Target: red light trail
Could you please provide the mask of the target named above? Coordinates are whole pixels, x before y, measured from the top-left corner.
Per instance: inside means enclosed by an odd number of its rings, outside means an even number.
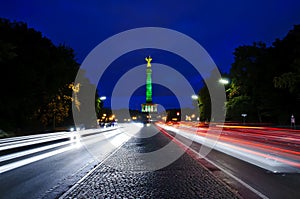
[[[157,123],[161,128],[176,129],[176,133],[180,134],[185,137],[189,138],[201,144],[205,144],[205,142],[215,141],[216,143],[214,149],[219,150],[233,156],[269,170],[273,172],[300,172],[300,131],[298,130],[276,128],[264,127],[229,125],[216,125],[207,128],[203,127],[199,127],[200,125],[190,122],[182,122],[175,125],[166,125],[162,123]],[[217,133],[220,129],[222,130],[221,134]]]

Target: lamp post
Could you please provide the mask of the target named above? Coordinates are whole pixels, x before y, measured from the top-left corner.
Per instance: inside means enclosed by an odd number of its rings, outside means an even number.
[[[226,84],[227,86],[230,82],[230,80],[226,78],[221,78],[221,80],[220,78],[218,82],[223,85],[224,85],[224,88]],[[226,92],[226,100],[227,98],[227,93],[229,90],[224,91]],[[225,89],[226,89],[226,88],[225,87]]]
[[[198,111],[197,110],[198,114],[196,115],[198,115],[197,120],[201,121],[200,120],[200,108],[201,104],[200,103],[200,99],[198,95],[194,94],[190,97],[194,100],[198,102],[197,103]]]
[[[229,84],[229,80],[224,78],[220,78],[222,79],[219,79],[219,83],[224,84],[222,85],[226,85]]]
[[[225,92],[226,101],[228,101],[229,97],[228,91],[229,92],[230,92],[230,88],[229,90],[228,87],[226,89],[226,84],[227,86],[230,82],[230,80],[226,78],[220,78],[218,82],[224,86]],[[227,105],[226,107],[227,103],[226,105],[227,102],[224,103],[224,108],[226,111]],[[245,122],[245,117],[247,116],[243,116]],[[225,116],[226,118],[226,115]]]
[[[245,126],[245,121],[247,116],[248,115],[244,113],[240,115],[243,117],[243,123]]]
[[[99,120],[103,120],[102,116],[103,112],[102,110],[103,108],[103,101],[106,100],[106,96],[103,96],[99,97],[96,101],[97,105],[96,103],[96,109],[97,109],[96,111],[98,119]],[[99,124],[99,121],[98,122]]]

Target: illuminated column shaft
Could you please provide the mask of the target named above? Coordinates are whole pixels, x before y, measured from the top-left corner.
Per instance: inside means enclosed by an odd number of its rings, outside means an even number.
[[[151,66],[148,66],[147,69],[146,74],[147,72],[146,87],[146,103],[152,103],[152,76],[151,78],[152,74],[152,71]]]

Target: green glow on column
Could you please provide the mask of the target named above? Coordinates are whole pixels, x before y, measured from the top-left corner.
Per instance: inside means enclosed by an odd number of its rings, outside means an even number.
[[[152,71],[150,67],[148,67],[147,69],[147,73],[146,88],[146,102],[148,103],[152,103],[152,81],[151,77],[152,75]]]

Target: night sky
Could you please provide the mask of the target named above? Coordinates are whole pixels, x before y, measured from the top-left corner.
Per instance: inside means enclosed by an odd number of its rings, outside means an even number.
[[[118,1],[84,0],[48,0],[44,1],[36,0],[0,0],[0,17],[25,22],[31,27],[41,32],[56,44],[65,44],[75,50],[77,60],[80,64],[92,49],[101,42],[113,35],[129,29],[149,26],[169,28],[183,33],[191,37],[204,47],[213,59],[221,72],[228,72],[233,61],[233,51],[237,46],[251,44],[256,41],[263,41],[269,45],[277,38],[283,38],[295,24],[300,24],[300,0],[236,0],[216,1],[212,0],[178,1],[171,0],[163,1],[122,0]],[[126,62],[132,66],[145,63],[143,51],[135,55],[124,57],[122,63]],[[201,79],[186,71],[186,75],[197,92],[201,87]],[[157,57],[153,56],[153,62],[163,62],[170,65],[178,65],[178,61],[172,64],[168,55],[163,58],[162,53]],[[110,95],[110,90],[114,86],[99,83],[100,95]]]

